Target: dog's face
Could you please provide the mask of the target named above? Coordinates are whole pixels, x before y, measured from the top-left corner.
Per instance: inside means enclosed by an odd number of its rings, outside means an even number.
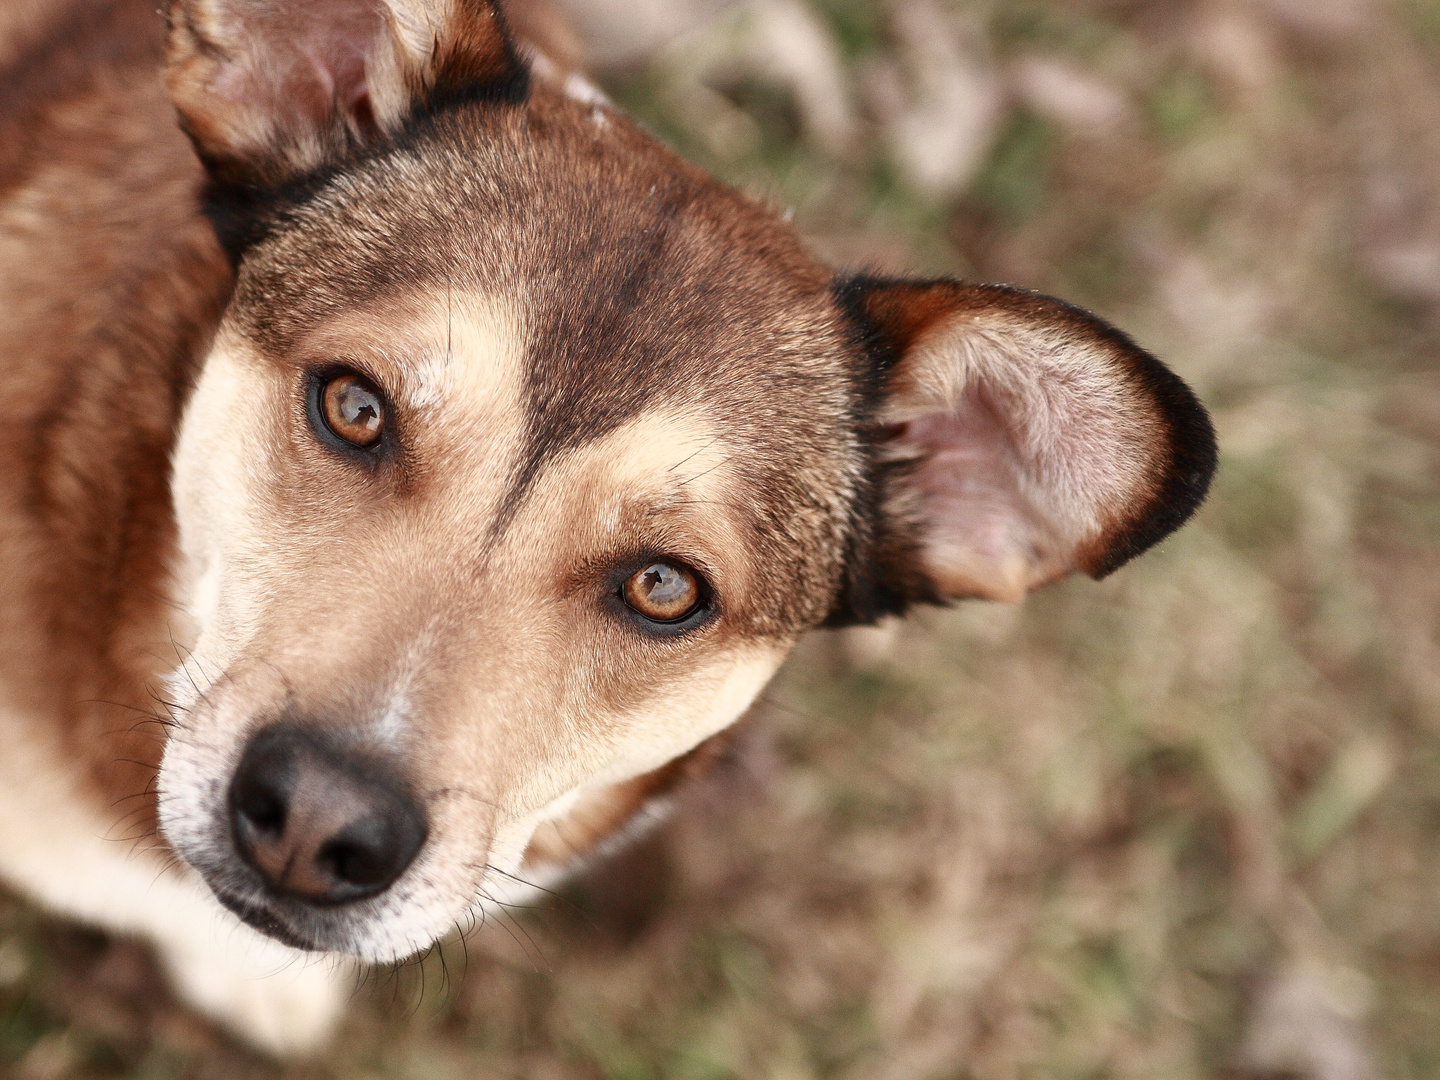
[[[331,0],[279,9],[257,0],[176,0],[170,90],[216,182],[215,218],[238,260],[237,289],[186,414],[174,471],[188,604],[199,626],[194,662],[175,684],[185,710],[161,771],[163,830],[229,907],[284,941],[387,961],[421,950],[488,894],[622,825],[685,756],[736,722],[806,628],[896,613],[912,602],[978,595],[1010,599],[1073,568],[1103,574],[1179,524],[1203,496],[1214,453],[1205,415],[1177,379],[1107,326],[1057,302],[1005,289],[833,278],[768,211],[680,163],[607,107],[532,81],[492,8],[478,0]]]

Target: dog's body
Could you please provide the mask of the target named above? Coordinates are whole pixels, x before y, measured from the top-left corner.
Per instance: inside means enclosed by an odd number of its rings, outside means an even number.
[[[15,436],[0,468],[0,875],[42,902],[87,921],[154,939],[185,996],[250,1039],[281,1050],[314,1044],[344,1000],[344,966],[294,963],[290,946],[389,961],[423,949],[469,908],[585,856],[708,760],[801,633],[963,595],[1010,599],[1073,568],[1104,574],[1181,523],[1204,495],[1215,453],[1205,413],[1174,376],[1097,319],[1048,299],[1006,289],[833,277],[770,212],[682,164],[625,120],[578,77],[562,25],[533,4],[508,10],[513,34],[485,0],[174,0],[169,37],[150,0],[23,0],[0,15],[0,372]],[[160,700],[174,712],[169,734],[144,719]],[[186,862],[167,870],[155,824]]]

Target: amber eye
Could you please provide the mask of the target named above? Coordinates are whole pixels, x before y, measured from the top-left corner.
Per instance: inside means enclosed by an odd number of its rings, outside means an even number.
[[[626,580],[622,587],[622,597],[628,606],[649,620],[660,623],[672,623],[683,619],[699,607],[703,599],[700,585],[694,573],[684,567],[657,560]]]
[[[325,423],[336,436],[358,447],[371,447],[378,441],[383,431],[385,416],[383,400],[373,386],[360,376],[353,374],[341,374],[330,379],[322,387],[320,405]]]

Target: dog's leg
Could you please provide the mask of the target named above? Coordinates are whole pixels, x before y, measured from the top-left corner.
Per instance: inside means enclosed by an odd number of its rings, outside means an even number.
[[[275,943],[219,911],[212,898],[201,897],[192,918],[175,919],[177,926],[162,930],[158,925],[147,929],[179,994],[191,1007],[212,1018],[250,1044],[286,1058],[318,1050],[332,1034],[352,993],[355,980],[354,966],[346,960],[304,954]]]
[[[36,730],[0,710],[0,744],[7,748],[0,763],[0,877],[49,908],[109,931],[143,937],[153,942],[182,1000],[255,1048],[290,1056],[315,1049],[331,1034],[353,990],[355,969],[348,963],[315,958],[281,946],[247,927],[222,908],[187,866],[168,866],[162,852],[136,847],[97,812],[81,784],[36,737]]]

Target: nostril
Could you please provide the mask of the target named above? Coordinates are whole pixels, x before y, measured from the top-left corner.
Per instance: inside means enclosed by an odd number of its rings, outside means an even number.
[[[287,814],[286,801],[281,793],[256,784],[245,784],[236,792],[235,807],[237,815],[257,833],[266,836],[277,836],[284,832]]]
[[[361,890],[373,888],[393,880],[401,852],[381,823],[372,819],[354,823],[338,836],[324,844],[317,855],[317,863],[338,882]]]
[[[411,801],[393,796],[372,803],[372,811],[352,820],[321,845],[316,856],[317,868],[334,882],[334,892],[337,897],[357,897],[381,891],[395,880],[413,860],[425,840],[427,831],[423,816]]]

